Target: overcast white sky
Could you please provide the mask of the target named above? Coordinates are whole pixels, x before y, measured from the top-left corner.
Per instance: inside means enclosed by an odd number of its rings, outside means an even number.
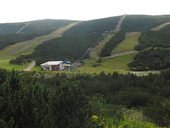
[[[82,20],[86,20],[100,18],[119,15],[126,14],[148,14],[153,15],[166,14],[170,14],[170,0],[0,0],[0,23],[9,22],[19,22],[32,20],[43,19],[65,19]]]

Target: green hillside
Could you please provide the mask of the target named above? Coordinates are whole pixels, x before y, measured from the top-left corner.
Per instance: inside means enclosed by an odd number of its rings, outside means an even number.
[[[168,24],[167,26],[157,31],[150,30],[142,33],[141,37],[139,39],[139,45],[136,46],[136,50],[140,50],[140,51],[135,57],[133,62],[128,65],[134,70],[160,70],[170,68],[170,61],[169,63],[170,57],[170,28]]]
[[[106,44],[103,48],[100,54],[101,57],[110,56],[112,54],[112,50],[120,43],[125,39],[125,32],[124,31],[120,31],[114,35]]]
[[[128,65],[132,68],[130,69],[137,70],[158,70],[170,68],[170,48],[149,48],[151,49],[147,49],[138,53],[134,58],[133,62]]]
[[[54,38],[60,38],[63,34],[66,31],[72,27],[76,24],[78,23],[72,23],[66,26],[56,30],[53,32],[49,34],[37,37],[31,40],[29,40],[17,43],[13,45],[11,45],[2,50],[0,50],[0,67],[2,68],[13,69],[11,68],[23,69],[23,66],[25,69],[25,66],[24,65],[18,66],[20,65],[15,65],[9,64],[9,60],[10,61],[12,60],[13,63],[13,58],[14,59],[21,56],[22,55],[27,55],[32,53],[36,47],[46,41],[50,40]]]
[[[158,31],[145,31],[147,32],[143,32],[139,39],[139,44],[140,45],[136,46],[136,50],[143,50],[147,48],[154,47],[163,47],[167,48],[165,47],[170,47],[170,33],[166,33],[164,30],[164,32]]]
[[[7,34],[12,34],[17,33],[18,30],[26,24],[22,23],[3,23],[5,24],[0,24],[0,35]]]
[[[0,26],[0,35],[11,34],[21,33],[34,34],[40,34],[54,31],[56,29],[66,25],[72,22],[73,22],[75,21],[67,20],[57,20],[47,19],[45,20],[39,20],[26,22],[16,23],[1,23]]]
[[[127,51],[130,51],[135,50],[135,46],[138,45],[138,39],[140,36],[140,32],[129,32],[131,33],[126,33],[126,36],[124,40],[120,43],[112,50],[112,54],[119,53]]]
[[[40,36],[40,34],[8,34],[6,35],[0,35],[0,50],[4,49],[4,48],[19,42],[27,40],[30,40],[38,36]]]
[[[160,25],[161,24],[166,23],[164,22],[168,22],[170,21],[170,17],[169,15],[157,16],[141,15],[130,15],[126,16],[126,17],[122,25],[122,30],[128,32],[142,32],[150,29]]]
[[[156,27],[151,29],[151,30],[155,31],[159,31],[165,28],[169,28],[168,27],[166,27],[170,25],[170,22],[166,22]]]
[[[113,49],[112,54],[115,55],[115,54],[119,56],[117,56],[108,58],[100,58],[99,60],[89,59],[85,60],[82,66],[77,69],[76,71],[80,72],[91,73],[99,73],[103,71],[103,72],[110,73],[114,72],[125,73],[130,72],[130,67],[129,69],[128,64],[132,62],[134,58],[135,54],[136,53],[127,53],[125,52],[132,51],[133,51],[138,43],[138,39],[140,35],[140,33],[138,32],[129,32],[131,33],[126,33],[126,36],[124,40],[115,47]],[[136,74],[141,75],[139,74],[144,74],[143,72],[139,72]],[[147,72],[146,74],[148,74]],[[121,55],[118,55],[119,54]]]
[[[25,26],[23,29],[22,27],[20,31],[17,31],[20,33],[31,34],[29,33],[34,34],[48,34],[53,31],[59,28],[69,24],[70,23],[74,22],[76,21],[66,20],[59,20],[48,19],[44,20],[39,20],[35,21],[25,22]]]
[[[20,23],[4,24],[0,24],[0,128],[170,128],[170,16],[127,15],[79,22],[60,20],[42,20]],[[47,71],[41,70],[40,64],[47,61],[54,60],[64,60],[69,59],[73,64],[70,71]]]
[[[100,57],[105,57],[106,61],[110,59],[114,59],[114,55],[110,58],[106,58],[114,54],[121,53],[120,56],[127,55],[128,57],[128,53],[123,54],[123,52],[130,51],[131,60],[127,61],[132,64],[129,65],[131,69],[142,70],[135,67],[140,59],[141,55],[137,57],[134,57],[135,51],[134,53],[131,51],[140,50],[144,50],[152,47],[157,48],[155,47],[164,48],[169,47],[169,26],[170,16],[159,16],[137,15],[127,15],[119,16],[80,22],[80,23],[74,26],[63,34],[63,36],[59,38],[55,38],[55,36],[48,38],[50,34],[49,33],[68,24],[69,23],[74,22],[69,20],[42,20],[26,22],[22,23],[10,24],[0,24],[0,29],[5,33],[0,33],[0,49],[5,49],[0,51],[0,57],[4,59],[8,58],[8,62],[15,64],[20,64],[28,62],[32,60],[36,60],[37,65],[46,61],[53,60],[61,60],[68,59],[74,62],[80,59],[82,60],[85,59],[90,62],[89,58],[97,58],[96,60],[92,60],[95,64],[99,60],[100,62]],[[161,55],[153,58],[156,62],[161,60],[161,63],[168,65],[170,63],[165,60],[168,56],[165,58],[160,57]],[[122,70],[127,70],[128,64],[125,60],[126,67],[122,68]],[[144,69],[155,70],[155,68],[149,67],[144,67]],[[7,30],[11,27],[11,34]],[[142,51],[137,54],[145,54]],[[165,54],[163,50],[163,53],[159,51],[159,54]],[[95,68],[97,72],[99,71],[96,66]],[[155,31],[150,30],[156,28]],[[40,35],[40,39],[36,37]],[[149,55],[153,55],[152,51]],[[119,57],[117,54],[116,56],[118,59]],[[115,30],[119,28],[119,31]],[[138,58],[136,62],[135,60],[136,58]],[[133,58],[135,62],[133,64]],[[146,61],[141,61],[144,63]]]
[[[44,62],[48,60],[60,60],[67,59],[74,60],[78,59],[82,57],[87,57],[89,54],[90,50],[87,49],[95,47],[98,43],[98,41],[102,40],[104,38],[104,34],[111,33],[113,33],[114,30],[120,17],[110,17],[112,18],[108,18],[96,20],[82,22],[78,24],[69,30],[65,33],[64,34],[62,38],[58,39],[54,39],[50,41],[45,42],[41,45],[36,48],[32,55],[30,55],[30,58],[32,58],[36,59],[37,62],[40,63]]]
[[[0,24],[0,50],[10,45],[27,40],[30,40],[36,37],[43,35],[48,34],[55,30],[68,24],[73,22],[74,21],[66,20],[39,20],[37,21],[33,21],[20,23],[10,24],[11,23],[5,24]]]

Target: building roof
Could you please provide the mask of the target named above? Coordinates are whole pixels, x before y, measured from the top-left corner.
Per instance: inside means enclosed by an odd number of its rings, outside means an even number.
[[[71,62],[67,60],[63,61],[64,64],[71,64]]]
[[[70,64],[63,64],[63,66],[70,67],[72,65]]]
[[[42,64],[41,65],[41,66],[50,65],[58,65],[64,62],[62,61],[50,61],[46,62]]]

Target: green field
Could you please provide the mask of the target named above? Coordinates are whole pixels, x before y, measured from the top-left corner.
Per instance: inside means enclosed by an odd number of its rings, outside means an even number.
[[[30,63],[25,64],[21,65],[13,65],[9,63],[9,59],[0,59],[0,68],[6,69],[9,70],[15,69],[16,70],[22,70],[26,68],[28,66],[29,66]]]
[[[129,32],[131,33],[127,33],[124,41],[123,41],[119,44],[113,49],[112,54],[123,52],[127,51],[131,51],[134,50],[135,47],[138,43],[138,39],[140,36],[140,32]]]
[[[133,60],[134,54],[128,54],[130,55],[126,55],[113,58],[107,59],[101,59],[101,63],[97,63],[98,65],[99,66],[95,66],[96,62],[97,61],[90,60],[86,60],[84,61],[84,65],[80,67],[77,69],[76,70],[77,72],[84,73],[98,73],[102,72],[111,73],[113,72],[126,73],[129,71],[128,63],[129,63]]]

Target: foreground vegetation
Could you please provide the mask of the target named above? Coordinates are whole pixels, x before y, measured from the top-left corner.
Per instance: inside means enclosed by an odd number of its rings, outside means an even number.
[[[81,74],[74,75],[62,74],[54,75],[40,74],[35,72],[31,73],[21,72],[8,72],[4,70],[0,70],[0,127],[5,128],[61,128],[65,127],[70,128],[112,128],[116,127],[129,128],[155,128],[168,127],[170,124],[170,86],[169,88],[170,80],[170,71],[164,72],[159,75],[155,75],[151,74],[147,76],[140,77],[130,74],[123,75],[115,73],[109,74],[102,73],[98,75],[92,75],[88,74],[80,75]]]

